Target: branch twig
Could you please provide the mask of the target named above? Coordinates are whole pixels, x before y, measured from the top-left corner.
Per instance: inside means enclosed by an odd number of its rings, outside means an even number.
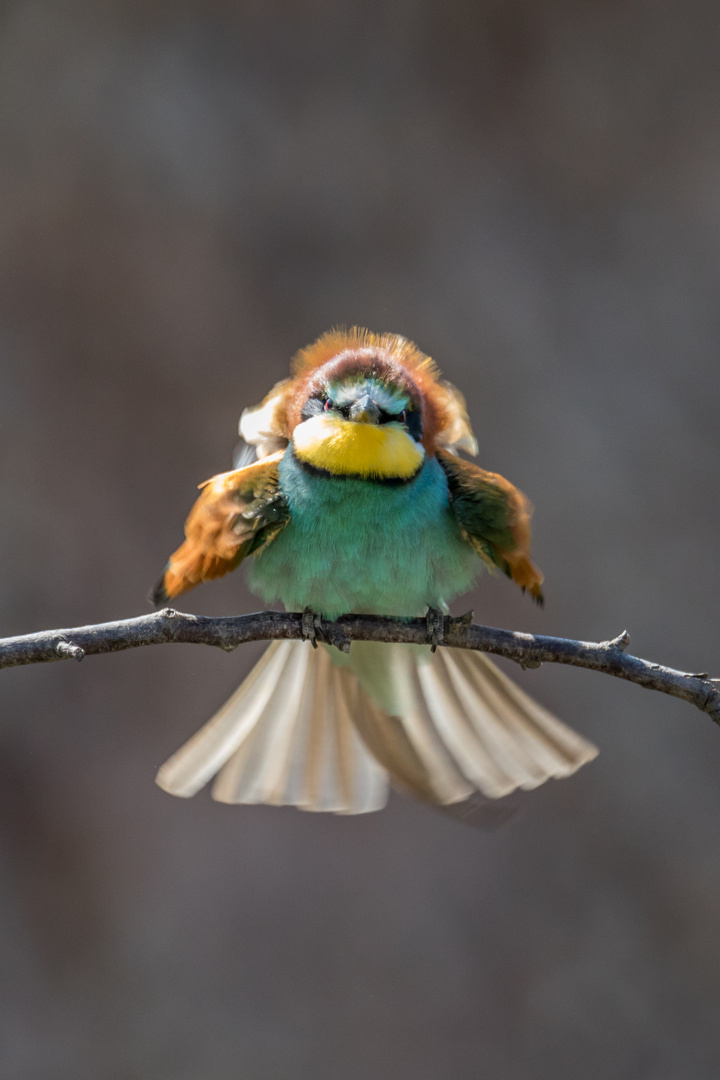
[[[509,631],[471,623],[472,612],[459,618],[444,617],[440,628],[436,612],[431,617],[402,620],[371,615],[346,615],[333,622],[315,617],[313,634],[319,640],[348,652],[351,641],[373,641],[418,644],[429,643],[483,651],[506,657],[526,668],[553,662],[595,670],[689,701],[720,725],[720,690],[706,673],[685,673],[629,655],[625,651],[630,642],[626,631],[611,641],[596,643]],[[146,645],[176,642],[212,645],[230,651],[248,641],[279,639],[302,639],[308,636],[307,614],[266,611],[242,616],[214,618],[181,613],[169,608],[131,619],[64,630],[52,630],[0,640],[0,668],[65,659],[82,660],[84,656],[115,652]]]

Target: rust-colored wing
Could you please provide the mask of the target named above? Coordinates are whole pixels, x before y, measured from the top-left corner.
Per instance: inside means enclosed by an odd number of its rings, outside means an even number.
[[[187,591],[202,582],[219,577],[234,569],[245,557],[258,552],[277,535],[289,519],[288,508],[278,486],[278,465],[284,453],[279,452],[247,467],[218,475],[201,485],[202,492],[192,509],[185,525],[186,540],[169,559],[162,578],[151,595],[152,602],[159,605]]]
[[[484,470],[473,464],[442,450],[438,450],[437,458],[447,476],[452,507],[464,536],[472,545],[484,561],[501,569],[539,604],[543,602],[542,584],[543,576],[530,560],[530,517],[533,509],[525,496],[502,476]]]

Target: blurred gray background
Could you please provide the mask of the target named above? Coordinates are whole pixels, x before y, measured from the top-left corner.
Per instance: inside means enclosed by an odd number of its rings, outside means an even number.
[[[504,473],[535,501],[536,558],[547,575],[547,608],[538,612],[503,579],[483,581],[471,601],[480,620],[519,629],[603,640],[628,627],[635,653],[689,670],[719,673],[720,7],[711,0],[385,0],[187,0],[168,5],[150,0],[29,0],[0,7],[0,547],[0,633],[9,634],[135,615],[177,541],[198,482],[230,465],[238,414],[285,374],[291,353],[337,322],[411,336],[466,393],[486,467]],[[720,1063],[720,731],[689,705],[592,673],[553,667],[514,676],[602,748],[600,758],[569,781],[549,783],[500,831],[476,831],[399,797],[381,814],[349,819],[173,799],[153,786],[154,770],[232,691],[262,650],[250,645],[231,655],[179,645],[2,673],[0,729],[0,1073],[4,1080],[627,1080],[718,1080]],[[240,573],[188,596],[184,609],[222,615],[255,609]]]

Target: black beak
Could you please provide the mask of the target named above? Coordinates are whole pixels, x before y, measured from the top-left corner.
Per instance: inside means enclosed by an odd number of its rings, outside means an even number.
[[[352,421],[364,423],[371,423],[378,424],[381,412],[380,408],[370,396],[366,394],[354,402],[350,408],[349,413],[349,417]]]

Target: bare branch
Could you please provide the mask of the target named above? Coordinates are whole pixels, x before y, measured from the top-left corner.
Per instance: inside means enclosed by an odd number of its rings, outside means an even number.
[[[546,662],[559,663],[598,671],[689,701],[720,725],[720,690],[706,674],[685,673],[626,654],[630,639],[626,631],[609,641],[598,643],[516,632],[471,623],[472,612],[456,619],[433,612],[426,618],[401,619],[368,615],[345,615],[331,622],[316,615],[267,611],[242,616],[214,618],[181,613],[168,608],[144,616],[107,623],[0,639],[0,668],[65,659],[82,660],[84,656],[115,652],[148,645],[176,642],[211,645],[230,651],[244,642],[277,639],[307,639],[333,645],[347,653],[353,640],[439,645],[477,650],[502,656],[530,669]]]

